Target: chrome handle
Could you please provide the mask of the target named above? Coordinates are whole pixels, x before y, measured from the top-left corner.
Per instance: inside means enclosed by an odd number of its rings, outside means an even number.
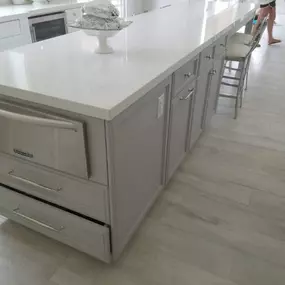
[[[226,47],[226,45],[224,44],[220,44],[221,47]]]
[[[210,55],[204,57],[209,60],[212,59],[212,56]]]
[[[189,90],[188,89],[189,93],[186,97],[179,97],[179,100],[189,100],[190,98],[194,93],[195,92],[195,88],[193,88]]]
[[[37,220],[33,218],[19,212],[20,208],[20,206],[17,207],[17,208],[13,210],[13,213],[20,217],[25,219],[29,221],[42,227],[55,232],[59,232],[63,230],[64,228],[65,227],[61,226],[58,228],[53,227]]]
[[[63,189],[62,188],[52,189],[54,188],[47,187],[45,186],[32,181],[25,178],[20,177],[16,175],[15,175],[13,170],[11,170],[8,174],[15,179],[18,180],[22,182],[24,182],[32,186],[34,186],[42,189],[45,190],[52,192],[59,192]]]
[[[66,129],[70,130],[77,131],[77,130],[74,124],[70,122],[44,118],[31,116],[17,113],[8,111],[1,109],[0,110],[0,116],[5,118],[8,119],[19,121],[23,123],[28,123],[38,125],[45,127],[52,127],[62,129]]]
[[[211,75],[214,75],[218,72],[214,69],[211,71],[210,72]]]
[[[185,79],[186,78],[190,78],[192,74],[191,72],[184,74]]]

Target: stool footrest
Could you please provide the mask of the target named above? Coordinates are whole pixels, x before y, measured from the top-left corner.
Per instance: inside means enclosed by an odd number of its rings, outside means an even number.
[[[227,79],[238,80],[239,82],[240,78],[241,77],[236,77],[224,75],[223,76],[222,78],[225,79],[223,78]]]
[[[219,97],[222,97],[232,99],[236,99],[237,97],[237,95],[235,96],[229,94],[221,93],[220,92]]]
[[[229,86],[237,88],[240,86],[237,84],[233,84],[225,82],[224,83],[222,80],[221,85]]]

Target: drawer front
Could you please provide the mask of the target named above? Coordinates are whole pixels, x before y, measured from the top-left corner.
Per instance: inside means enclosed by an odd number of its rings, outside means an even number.
[[[0,213],[8,218],[9,218],[49,237],[57,240],[88,254],[106,262],[110,262],[110,244],[109,229],[105,227],[77,216],[40,202],[0,186]]]
[[[212,67],[213,63],[214,53],[214,49],[213,45],[210,46],[204,49],[201,53],[201,66],[203,63],[203,66],[207,66],[211,65]]]
[[[13,20],[15,21],[4,22],[0,23],[0,39],[2,39],[12,37],[19,35],[20,35],[21,31],[20,25],[20,21],[18,20]]]
[[[104,186],[99,184],[76,180],[37,168],[30,165],[5,156],[0,156],[0,183],[4,184],[27,193],[34,196],[53,203],[90,217],[105,223],[109,223],[109,217],[107,193],[107,188]]]
[[[12,155],[21,159],[45,166],[78,176],[85,178],[89,178],[89,172],[86,155],[85,134],[85,126],[84,122],[76,121],[60,116],[56,116],[45,111],[36,110],[32,108],[5,102],[0,102],[0,131],[1,135],[0,144],[0,152]]]
[[[219,58],[225,54],[226,50],[226,37],[222,37],[216,41],[215,46],[215,52],[214,56],[215,58]]]
[[[197,77],[199,60],[198,57],[188,62],[174,73],[174,92],[173,94],[174,96],[178,94],[183,88]]]

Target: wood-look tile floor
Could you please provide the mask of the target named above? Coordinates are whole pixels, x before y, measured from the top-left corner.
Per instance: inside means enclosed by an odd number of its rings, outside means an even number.
[[[0,217],[0,285],[95,285],[100,284],[144,285],[176,285],[285,285],[285,43],[271,47],[266,46],[266,35],[262,42],[262,47],[254,52],[250,77],[250,82],[244,105],[237,120],[233,120],[233,103],[226,99],[220,101],[218,113],[213,119],[212,127],[201,139],[192,153],[187,158],[158,200],[132,241],[117,264],[111,266],[102,264],[94,259]],[[285,16],[279,15],[276,28],[276,34],[284,39]]]

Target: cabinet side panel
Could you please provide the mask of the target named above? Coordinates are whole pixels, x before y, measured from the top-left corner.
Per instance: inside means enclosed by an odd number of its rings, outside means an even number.
[[[168,79],[160,84],[111,122],[107,123],[108,159],[111,208],[112,244],[114,260],[119,256],[119,255],[148,210],[153,203],[162,187],[164,178],[165,166],[164,160],[166,137],[165,133],[167,121],[169,92],[170,90],[170,79]],[[164,93],[165,99],[163,114],[159,117],[159,99]]]

